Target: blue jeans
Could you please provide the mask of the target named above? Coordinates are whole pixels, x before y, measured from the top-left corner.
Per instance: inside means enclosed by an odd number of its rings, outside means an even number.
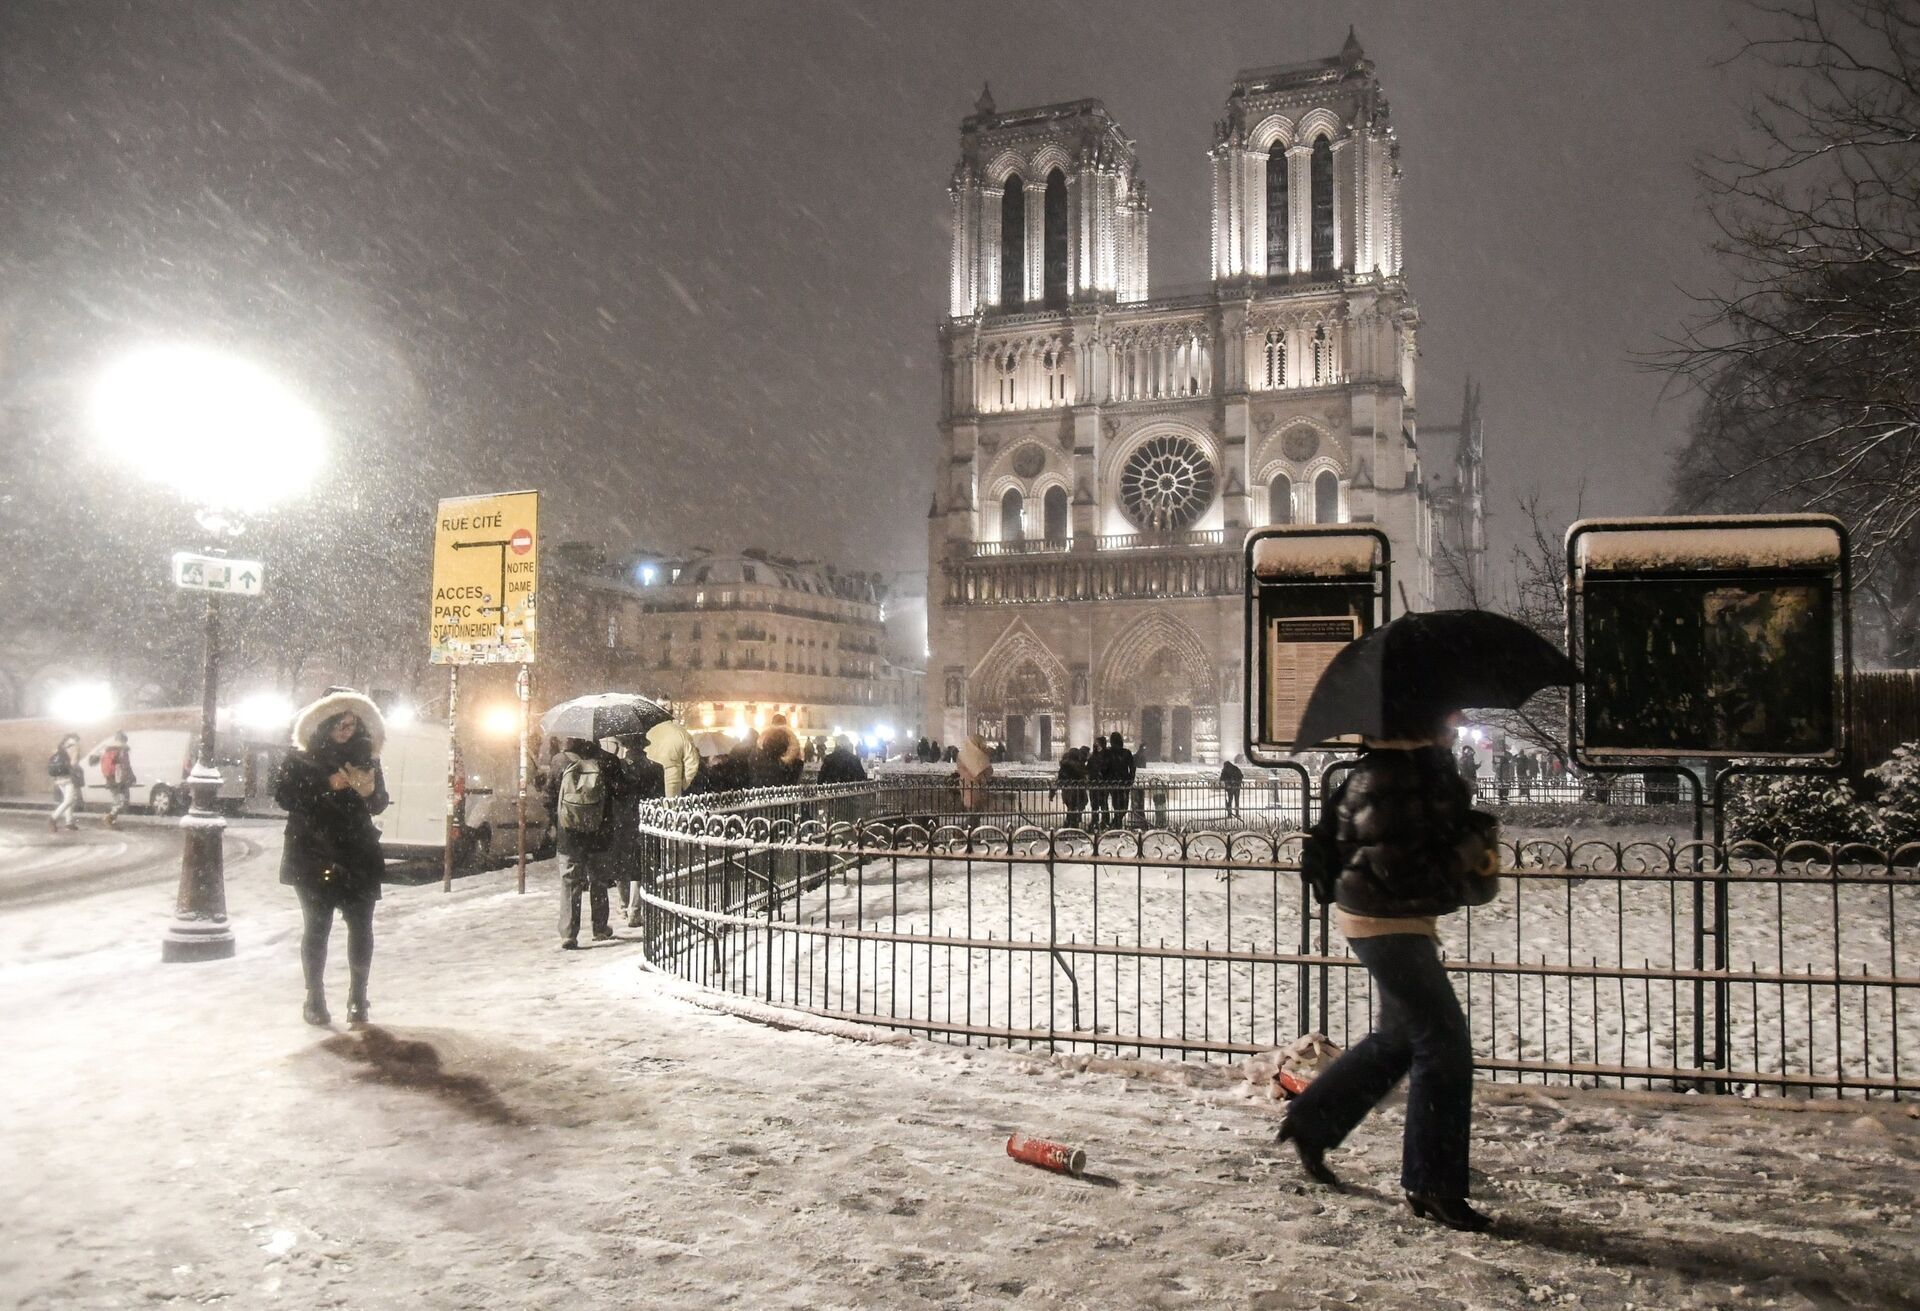
[[[1337,1146],[1404,1077],[1409,1077],[1401,1181],[1406,1192],[1444,1198],[1468,1197],[1473,1062],[1470,1037],[1462,1009],[1441,963],[1436,941],[1420,934],[1351,939],[1350,948],[1371,974],[1380,1003],[1373,1033],[1315,1078],[1289,1108],[1288,1120],[1301,1141],[1328,1149]]]

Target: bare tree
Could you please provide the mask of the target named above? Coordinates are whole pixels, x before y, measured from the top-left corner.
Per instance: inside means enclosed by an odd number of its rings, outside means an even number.
[[[1524,526],[1510,548],[1505,578],[1482,586],[1457,547],[1443,542],[1437,550],[1436,567],[1457,585],[1470,608],[1503,612],[1559,646],[1566,640],[1566,581],[1564,539],[1568,524],[1581,517],[1585,484],[1576,491],[1573,513],[1565,523],[1544,508],[1537,489],[1516,500],[1515,505]],[[1545,689],[1518,711],[1489,711],[1486,719],[1506,736],[1545,750],[1565,751],[1566,689]]]
[[[1697,297],[1701,313],[1655,362],[1699,388],[1703,400],[1676,466],[1675,509],[1818,510],[1837,514],[1853,534],[1857,597],[1890,658],[1920,657],[1920,10],[1909,0],[1754,0],[1743,56],[1767,69],[1777,83],[1749,111],[1752,146],[1740,154],[1706,161],[1699,170],[1732,280],[1729,288]]]

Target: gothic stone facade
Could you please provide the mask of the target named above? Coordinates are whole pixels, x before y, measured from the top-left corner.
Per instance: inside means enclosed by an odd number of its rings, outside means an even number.
[[[1242,73],[1234,80],[1213,149],[1213,269],[1201,290],[1149,295],[1146,190],[1133,143],[1093,99],[1000,113],[987,93],[961,127],[961,158],[952,180],[951,310],[940,331],[943,383],[940,462],[930,521],[928,726],[949,743],[977,731],[1019,756],[1048,757],[1116,729],[1156,760],[1216,761],[1241,750],[1242,540],[1248,528],[1276,522],[1363,522],[1381,525],[1392,541],[1397,587],[1415,609],[1434,603],[1434,522],[1415,447],[1415,306],[1402,280],[1398,148],[1374,69],[1353,38],[1338,57]]]

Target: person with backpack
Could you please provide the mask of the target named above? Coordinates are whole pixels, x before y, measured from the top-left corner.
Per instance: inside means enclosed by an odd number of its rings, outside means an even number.
[[[589,895],[592,937],[597,941],[612,939],[609,891],[612,881],[610,849],[615,833],[613,795],[621,789],[620,762],[590,740],[570,737],[550,762],[547,805],[556,822],[556,845],[562,864],[559,928],[562,950],[578,949],[582,893]]]
[[[54,786],[56,803],[49,817],[49,830],[56,833],[63,827],[69,831],[77,831],[76,814],[81,801],[84,773],[80,757],[80,738],[69,733],[61,739],[48,761],[47,773]]]
[[[1378,1005],[1372,1033],[1317,1076],[1291,1104],[1278,1137],[1292,1143],[1308,1175],[1326,1185],[1342,1186],[1324,1159],[1404,1077],[1409,1079],[1400,1181],[1413,1214],[1465,1232],[1484,1230],[1493,1222],[1468,1204],[1474,1057],[1468,1024],[1440,957],[1436,918],[1492,899],[1498,888],[1498,850],[1491,816],[1472,809],[1472,794],[1448,745],[1455,717],[1402,731],[1390,740],[1367,739],[1362,758],[1329,796],[1301,854],[1301,872],[1318,903],[1334,902],[1333,919],[1369,976]]]
[[[1066,810],[1066,827],[1078,829],[1082,826],[1084,812],[1088,802],[1089,752],[1087,747],[1069,747],[1062,756],[1057,772],[1056,785]]]
[[[109,744],[101,753],[99,763],[102,780],[109,791],[112,801],[104,821],[108,827],[116,827],[119,817],[131,803],[132,789],[137,781],[131,762],[127,733],[121,731],[115,733]]]

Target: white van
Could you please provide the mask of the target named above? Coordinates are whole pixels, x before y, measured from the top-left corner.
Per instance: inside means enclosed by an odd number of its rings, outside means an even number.
[[[382,852],[391,860],[441,859],[445,850],[449,731],[443,723],[419,721],[399,727],[389,727],[380,758],[390,805],[375,821],[382,834]],[[460,866],[487,866],[512,855],[516,848],[517,808],[512,794],[495,795],[490,789],[476,788],[465,791],[462,807],[461,848],[457,853]],[[543,797],[537,789],[530,789],[527,804],[528,844],[530,854],[548,850],[552,837]]]
[[[132,789],[132,803],[159,815],[184,813],[190,800],[186,784],[197,742],[197,733],[182,729],[137,729],[126,732],[131,763],[136,780]],[[100,770],[101,755],[113,742],[112,735],[95,744],[83,757],[85,776],[83,799],[90,806],[109,807],[113,799]],[[229,808],[243,803],[246,797],[245,764],[242,760],[226,758],[226,741],[216,742],[217,763],[223,779],[217,799]]]

